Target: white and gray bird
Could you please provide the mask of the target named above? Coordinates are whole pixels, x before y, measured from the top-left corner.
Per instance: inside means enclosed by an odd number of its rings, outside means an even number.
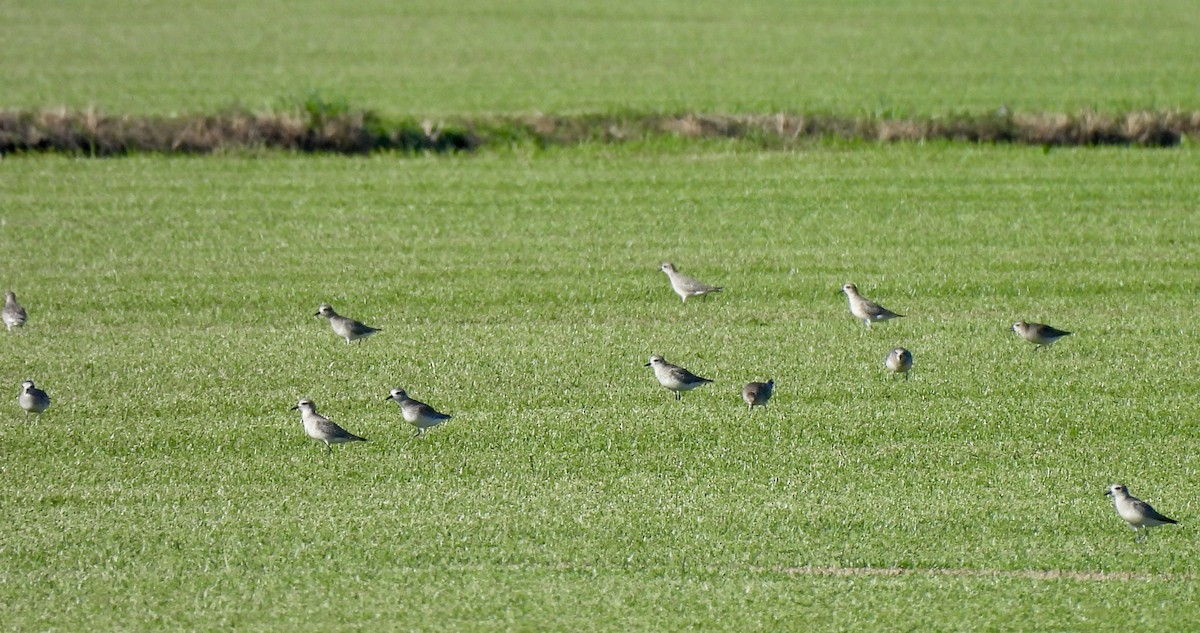
[[[1072,333],[1055,328],[1051,326],[1039,323],[1028,323],[1024,321],[1018,321],[1012,325],[1011,330],[1027,341],[1035,344],[1034,351],[1051,345],[1063,337],[1071,335]]]
[[[28,413],[40,414],[50,407],[51,400],[46,392],[36,387],[33,381],[25,380],[21,386],[21,391],[18,397],[18,402],[21,408]]]
[[[27,320],[27,311],[18,303],[13,291],[9,290],[5,292],[5,304],[0,315],[9,332],[15,327],[23,327]]]
[[[905,380],[908,380],[910,371],[913,365],[913,356],[910,351],[902,347],[898,347],[891,350],[885,358],[885,366],[890,373],[895,374],[904,374]]]
[[[322,316],[327,317],[332,328],[336,334],[346,339],[347,344],[354,340],[363,339],[381,330],[366,325],[358,321],[338,314],[329,303],[321,303],[315,316]]]
[[[317,413],[313,402],[303,398],[290,410],[300,410],[301,418],[306,434],[310,437],[325,444],[328,453],[332,454],[331,444],[366,441],[368,440],[350,433],[329,419]]]
[[[1159,513],[1147,503],[1130,495],[1125,484],[1115,483],[1109,486],[1105,494],[1113,498],[1114,507],[1119,516],[1135,531],[1135,535],[1139,534],[1138,530],[1144,530],[1145,528],[1178,523],[1178,522]]]
[[[383,400],[392,400],[398,404],[403,418],[417,429],[413,437],[420,437],[425,430],[436,426],[452,418],[451,415],[441,413],[425,403],[410,398],[404,389],[396,388],[391,390],[389,395]]]
[[[684,303],[688,297],[699,296],[704,296],[710,293],[723,291],[723,287],[715,287],[704,283],[696,279],[678,272],[674,265],[670,262],[663,262],[660,268],[668,277],[672,288],[676,294],[680,296]]]
[[[688,391],[712,382],[711,380],[697,376],[682,367],[668,363],[663,357],[655,355],[651,357],[645,366],[653,368],[657,380],[665,388],[674,392],[676,399],[681,401],[681,392]]]
[[[747,404],[751,412],[755,406],[766,407],[768,402],[773,394],[774,382],[772,378],[765,382],[751,382],[745,385],[742,391],[743,399]]]
[[[848,298],[850,312],[855,317],[864,321],[865,325],[870,328],[873,322],[881,322],[896,318],[901,318],[905,315],[895,313],[864,297],[860,294],[856,285],[852,283],[847,283],[841,288]]]

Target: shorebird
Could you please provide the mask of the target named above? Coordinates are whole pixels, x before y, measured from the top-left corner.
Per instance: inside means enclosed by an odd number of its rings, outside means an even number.
[[[451,418],[451,415],[440,413],[430,406],[409,397],[404,389],[397,388],[391,390],[389,395],[383,400],[392,400],[399,405],[403,418],[417,429],[413,437],[420,437],[426,429],[434,427]]]
[[[316,412],[315,405],[310,400],[302,399],[290,410],[300,410],[301,418],[306,434],[315,440],[325,443],[328,454],[332,454],[331,445],[335,443],[343,443],[368,440],[350,433],[332,421]]]
[[[1135,532],[1135,538],[1141,534],[1137,531],[1152,527],[1169,524],[1174,524],[1178,522],[1159,513],[1147,503],[1130,495],[1125,485],[1117,482],[1108,487],[1105,494],[1113,497],[1114,508],[1121,518],[1125,520]]]
[[[21,384],[21,392],[18,397],[18,402],[21,408],[28,413],[40,414],[46,410],[51,405],[51,400],[46,392],[36,387],[32,381],[26,380]]]
[[[0,314],[1,317],[9,332],[14,327],[23,327],[27,320],[27,311],[18,303],[13,291],[9,290],[5,294],[5,304]]]
[[[684,368],[666,362],[664,358],[656,355],[651,357],[645,366],[653,368],[656,378],[663,387],[674,392],[677,400],[681,400],[681,392],[689,391],[713,381],[699,377]]]
[[[902,347],[898,347],[891,350],[885,358],[885,365],[888,371],[894,374],[903,373],[906,381],[909,377],[909,373],[913,364],[913,357],[910,351]]]
[[[895,313],[865,298],[859,293],[856,284],[848,283],[841,288],[848,298],[850,311],[856,318],[863,320],[866,326],[870,328],[873,322],[879,322],[897,318],[901,318],[905,315]]]
[[[315,316],[323,316],[329,319],[330,325],[337,335],[345,338],[347,343],[372,335],[380,330],[366,325],[353,319],[339,315],[329,303],[321,303]]]
[[[1062,338],[1073,333],[1057,329],[1048,325],[1037,323],[1028,323],[1024,321],[1018,321],[1011,326],[1012,331],[1031,343],[1035,344],[1035,351],[1043,347],[1047,347]]]
[[[761,382],[750,382],[743,388],[742,393],[743,399],[747,404],[751,412],[755,406],[760,406],[765,407],[773,394],[774,381],[771,379],[765,383]]]
[[[684,303],[687,298],[693,296],[704,296],[710,293],[723,291],[723,287],[714,287],[679,272],[671,262],[663,262],[660,268],[668,277],[672,288],[681,298]]]

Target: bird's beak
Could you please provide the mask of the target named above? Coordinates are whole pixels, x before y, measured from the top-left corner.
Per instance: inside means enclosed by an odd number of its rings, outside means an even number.
[[[299,408],[299,406],[297,405],[292,407],[291,406],[290,410],[298,410]]]
[[[1112,492],[1110,488],[1109,490],[1106,490],[1105,495],[1106,496],[1112,496]]]
[[[394,398],[390,395],[383,399],[384,401],[391,400]]]
[[[650,363],[647,363],[643,366],[648,367],[649,367],[653,364]]]
[[[320,316],[320,312],[317,312],[316,314],[315,312],[313,316]]]

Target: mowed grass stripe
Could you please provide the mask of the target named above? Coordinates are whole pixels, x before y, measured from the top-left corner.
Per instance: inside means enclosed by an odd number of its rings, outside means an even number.
[[[1133,572],[1085,572],[1066,570],[1019,570],[952,568],[906,568],[894,567],[886,568],[864,567],[807,567],[752,568],[746,571],[761,574],[781,574],[789,576],[832,577],[872,577],[889,578],[909,576],[923,576],[960,578],[1046,580],[1089,581],[1122,583],[1130,581],[1175,582],[1196,580],[1192,574],[1141,574]],[[597,569],[589,567],[574,568],[566,565],[554,566],[557,571],[583,574],[594,573]],[[487,570],[479,567],[455,566],[444,570],[448,572],[482,572]],[[698,572],[706,574],[718,574],[729,570],[703,568]],[[510,572],[529,571],[524,567],[513,567]],[[404,571],[417,573],[424,570],[413,568]]]
[[[918,575],[958,577],[1005,578],[1052,581],[1057,580],[1110,582],[1145,581],[1175,582],[1196,580],[1193,574],[1140,574],[1132,572],[1086,572],[1063,570],[998,570],[961,568],[951,569],[872,568],[822,567],[801,567],[770,570],[790,575],[848,577],[867,576],[890,577]]]

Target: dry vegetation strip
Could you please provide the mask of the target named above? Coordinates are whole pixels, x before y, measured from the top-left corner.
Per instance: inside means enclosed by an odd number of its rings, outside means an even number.
[[[0,111],[0,154],[50,152],[96,156],[114,156],[132,153],[182,153],[199,154],[238,149],[273,149],[302,152],[360,154],[375,151],[430,152],[471,151],[484,147],[531,143],[540,146],[566,145],[587,142],[616,142],[664,137],[695,139],[717,138],[744,139],[769,148],[785,148],[827,138],[880,142],[915,142],[941,140],[975,143],[1007,143],[1049,146],[1088,145],[1126,145],[1165,147],[1177,145],[1185,138],[1200,139],[1200,112],[1140,111],[1109,115],[1090,112],[1074,114],[1027,114],[999,113],[917,118],[843,117],[828,115],[676,115],[650,114],[485,116],[437,122],[408,119],[389,120],[367,111],[313,109],[259,114],[240,112],[170,117],[136,117],[59,109],[35,111]]]

